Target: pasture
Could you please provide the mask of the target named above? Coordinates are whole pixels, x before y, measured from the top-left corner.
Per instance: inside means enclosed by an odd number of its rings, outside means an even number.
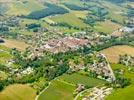
[[[6,47],[2,45],[0,45],[0,63],[2,64],[6,64],[8,60],[12,58],[12,57],[9,52],[9,48]]]
[[[131,93],[134,93],[134,85],[131,85],[127,87],[126,88],[114,90],[112,94],[107,97],[106,100],[134,100],[134,95]]]
[[[68,75],[70,74],[65,74],[59,77],[58,79],[69,83],[77,85],[78,84],[83,84],[89,87],[95,87],[93,86],[103,85],[105,82],[101,80],[89,77],[88,76],[77,73],[73,73],[73,74]]]
[[[108,20],[107,20],[103,22],[97,22],[95,26],[94,25],[94,29],[98,31],[98,32],[102,32],[110,34],[120,28],[122,27],[118,24],[112,22]]]
[[[7,86],[1,93],[0,91],[0,100],[34,100],[34,99],[36,95],[36,91],[27,85],[18,84],[14,84],[14,85]]]
[[[59,23],[66,23],[72,26],[76,26],[82,28],[86,27],[87,25],[81,20],[73,13],[69,13],[67,14],[54,16],[50,18],[52,21]]]
[[[109,62],[114,63],[118,63],[119,59],[119,55],[125,55],[126,54],[134,56],[134,48],[126,45],[122,45],[118,46],[113,46],[109,48],[105,49],[101,51],[100,52],[106,55],[109,61]]]
[[[133,100],[134,99],[134,95],[132,94],[134,91],[134,73],[129,72],[127,68],[126,67],[126,66],[118,64],[112,64],[111,66],[113,70],[118,69],[123,69],[125,72],[123,76],[126,78],[131,79],[131,85],[124,88],[116,89],[114,90],[112,94],[107,97],[106,100],[119,100],[120,97],[120,100]]]
[[[41,94],[39,96],[38,100],[73,100],[73,91],[75,90],[75,86],[68,84],[57,80],[53,80],[55,81],[52,81],[49,87],[50,88],[48,88]]]
[[[26,2],[22,1],[18,1],[16,0],[16,2],[13,2],[9,3],[9,7],[7,13],[7,14],[12,15],[27,15],[33,11],[35,11],[43,9],[45,7],[43,5],[34,0],[30,0]]]
[[[3,80],[7,78],[7,74],[5,72],[1,71],[0,72],[0,80]]]
[[[1,44],[4,46],[8,48],[17,48],[17,49],[22,51],[26,49],[28,47],[28,43],[27,45],[26,43],[21,41],[8,39],[4,39],[5,43]]]

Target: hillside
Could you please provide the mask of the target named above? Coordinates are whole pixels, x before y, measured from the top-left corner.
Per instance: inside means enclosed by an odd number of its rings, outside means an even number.
[[[91,100],[134,100],[133,92],[134,92],[134,19],[134,4],[133,0],[0,0],[0,100]]]

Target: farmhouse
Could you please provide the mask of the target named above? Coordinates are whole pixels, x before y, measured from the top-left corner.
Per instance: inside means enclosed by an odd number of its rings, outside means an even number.
[[[122,27],[124,28],[119,29],[119,31],[124,32],[130,33],[134,31],[134,28],[126,27]]]
[[[113,89],[114,88],[108,88],[104,87],[98,88],[99,87],[94,87],[91,91],[89,96],[85,97],[84,100],[104,100],[105,96],[110,95],[108,94],[112,94],[111,93]]]
[[[5,42],[1,37],[0,39],[0,43],[4,43]]]
[[[95,57],[98,57],[96,58],[100,60],[96,61],[98,60],[94,60],[94,63],[91,65],[89,65],[89,71],[94,72],[98,75],[98,79],[100,77],[102,77],[102,79],[104,79],[109,82],[113,82],[111,81],[115,80],[115,77],[110,65],[109,64],[105,56],[106,55],[100,54],[99,54]]]
[[[77,87],[76,92],[78,93],[84,90],[85,88],[86,87],[82,84],[78,84]]]

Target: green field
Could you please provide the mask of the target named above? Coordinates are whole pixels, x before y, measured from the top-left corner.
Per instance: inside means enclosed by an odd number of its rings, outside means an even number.
[[[115,69],[121,69],[125,70],[124,77],[131,79],[131,85],[121,89],[115,89],[112,94],[107,97],[106,100],[134,100],[134,94],[133,96],[134,88],[134,73],[129,72],[126,67],[126,66],[118,64],[112,64],[112,68]]]
[[[16,0],[16,2],[12,2],[9,6],[9,8],[7,12],[7,14],[12,15],[21,15],[24,14],[22,15],[27,15],[33,11],[35,11],[43,9],[45,7],[43,5],[34,0],[30,0],[26,2],[18,1]]]
[[[62,82],[60,81],[55,80],[53,81],[52,82],[49,87],[50,88],[46,89],[41,95],[40,94],[38,100],[73,100],[73,92],[75,88],[76,87]]]
[[[95,26],[94,25],[94,29],[98,31],[99,32],[109,33],[110,34],[120,28],[121,28],[121,25],[114,23],[108,20],[107,21],[101,22],[97,22]]]
[[[69,14],[60,15],[56,15],[58,16],[51,17],[51,21],[52,20],[55,22],[59,23],[63,23],[63,22],[68,24],[72,26],[76,26],[82,28],[88,26],[84,23],[83,22],[83,21],[78,18],[74,13],[67,13]]]
[[[0,100],[34,100],[34,99],[36,95],[36,91],[27,85],[15,84],[13,85],[11,85],[7,87],[1,92],[0,93]]]
[[[106,100],[134,100],[134,94],[133,96],[134,90],[134,85],[131,85],[123,89],[119,89],[115,90],[112,94],[107,97]]]
[[[8,60],[12,58],[11,54],[10,56],[9,48],[6,47],[2,45],[0,45],[0,63],[2,64],[6,64]]]
[[[131,79],[133,85],[134,83],[134,73],[129,71],[127,67],[123,65],[119,64],[112,64],[112,66],[111,66],[113,70],[118,69],[123,69],[125,71],[123,75],[126,79],[127,78]]]
[[[99,85],[103,85],[105,82],[101,80],[93,78],[83,75],[82,75],[78,73],[76,73],[69,75],[70,74],[65,74],[60,77],[59,78],[59,79],[67,82],[73,84],[77,85],[78,84],[82,84],[86,85],[90,87],[98,86]]]

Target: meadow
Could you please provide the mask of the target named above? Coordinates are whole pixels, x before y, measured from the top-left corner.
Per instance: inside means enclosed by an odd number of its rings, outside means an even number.
[[[8,60],[12,58],[12,57],[9,52],[10,50],[10,49],[2,45],[0,45],[0,63],[2,64],[6,64]]]
[[[120,97],[120,100],[133,100],[134,98],[133,91],[134,93],[134,73],[133,73],[129,71],[128,70],[126,66],[118,64],[113,64],[111,65],[113,70],[118,69],[123,69],[125,72],[123,76],[126,78],[131,79],[131,85],[128,86],[124,88],[116,89],[114,90],[112,94],[107,97],[106,100],[119,100]]]
[[[73,100],[73,94],[75,87],[76,86],[72,86],[72,85],[61,82],[62,81],[53,80],[50,85],[49,88],[47,88],[44,92],[40,94],[38,100]]]
[[[107,57],[109,61],[109,62],[114,63],[118,63],[119,59],[119,55],[125,55],[126,54],[134,56],[134,48],[130,46],[124,45],[120,45],[118,46],[113,46],[109,48],[102,50],[101,53],[105,54]]]
[[[67,13],[69,14],[59,15],[49,18],[55,22],[60,23],[66,23],[72,26],[76,26],[82,28],[86,27],[87,25],[81,20],[77,17],[78,15],[77,16],[73,13]]]
[[[16,40],[8,39],[4,39],[5,43],[1,44],[4,46],[10,48],[17,48],[17,49],[22,51],[26,49],[28,46],[29,45],[24,42]]]
[[[121,28],[121,25],[120,25],[116,23],[114,23],[108,20],[107,20],[103,22],[97,22],[95,26],[94,25],[94,29],[98,31],[98,32],[102,32],[110,34],[117,30],[117,29]]]
[[[77,85],[78,84],[83,84],[89,87],[92,87],[105,84],[105,82],[101,80],[89,77],[85,75],[83,75],[79,73],[74,73],[72,74],[68,75],[70,74],[65,74],[59,77],[58,79],[59,79],[66,82]]]
[[[17,84],[13,84],[15,85],[10,85],[7,87],[1,92],[0,93],[0,100],[34,100],[34,99],[36,95],[36,91],[27,85]]]

